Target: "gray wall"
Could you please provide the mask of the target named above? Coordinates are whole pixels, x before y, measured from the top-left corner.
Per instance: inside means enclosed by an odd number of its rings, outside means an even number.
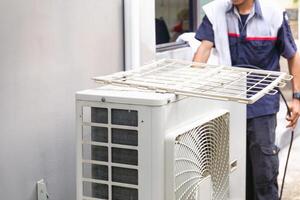
[[[123,65],[122,10],[121,0],[64,0],[0,0],[0,9],[0,116],[0,200],[36,200],[36,181],[42,178],[46,180],[51,200],[75,200],[75,136],[74,95],[75,91],[95,86],[90,78],[96,75],[106,74],[121,70]]]

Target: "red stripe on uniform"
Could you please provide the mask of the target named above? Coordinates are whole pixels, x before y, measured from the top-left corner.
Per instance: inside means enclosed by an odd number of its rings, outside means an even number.
[[[240,35],[236,33],[228,33],[228,36],[231,37],[239,37]]]
[[[246,40],[251,41],[275,41],[279,38],[275,37],[247,37]],[[240,37],[240,34],[234,33],[228,33],[228,36],[231,37]]]
[[[277,37],[247,37],[246,40],[251,41],[276,41],[277,39]]]

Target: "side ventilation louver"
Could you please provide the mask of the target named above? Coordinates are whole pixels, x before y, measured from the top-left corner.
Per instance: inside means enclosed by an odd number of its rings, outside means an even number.
[[[138,200],[138,175],[139,177],[138,164],[138,112],[130,110],[109,108],[87,107],[83,107],[82,136],[82,186],[83,200]]]

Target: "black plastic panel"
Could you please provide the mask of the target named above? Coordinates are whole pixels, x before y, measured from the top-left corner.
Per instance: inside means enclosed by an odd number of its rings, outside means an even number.
[[[108,109],[106,108],[102,108],[92,107],[91,110],[91,122],[96,123],[102,123],[107,124],[108,122]]]
[[[134,169],[130,169],[118,167],[112,167],[112,181],[115,182],[126,183],[131,184],[138,185],[138,170]]]
[[[112,143],[124,145],[138,146],[138,132],[136,130],[118,129],[112,129]]]
[[[124,187],[112,186],[112,200],[138,200],[138,191],[137,189],[129,188]]]
[[[83,195],[89,197],[97,198],[102,199],[108,199],[108,185],[103,184],[99,184],[87,182],[83,182]]]
[[[85,178],[89,178],[94,179],[103,180],[107,181],[108,179],[108,166],[102,165],[97,165],[84,163],[83,166],[83,177]]]
[[[133,150],[120,148],[112,148],[112,162],[117,163],[132,165],[138,165],[138,152],[137,150]]]
[[[113,109],[111,110],[112,114],[111,118],[112,124],[118,125],[131,126],[137,127],[138,125],[138,112],[133,110],[127,110],[117,109]]]
[[[92,145],[91,148],[92,154],[91,158],[93,159],[91,160],[102,161],[106,161],[107,163],[108,159],[108,147],[98,146],[96,146]]]
[[[91,137],[92,141],[98,142],[102,142],[107,143],[108,141],[108,129],[104,127],[91,127]]]

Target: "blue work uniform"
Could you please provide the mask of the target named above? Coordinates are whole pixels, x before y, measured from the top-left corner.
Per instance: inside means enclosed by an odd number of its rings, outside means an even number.
[[[260,5],[259,0],[255,0],[253,7],[255,11],[254,15],[240,15],[234,5],[227,11],[226,15],[228,26],[228,35],[232,65],[253,65],[265,70],[278,71],[280,70],[279,62],[280,56],[290,59],[294,56],[297,50],[287,19],[286,13],[283,14],[283,22],[275,35],[268,35],[271,30],[262,25],[268,23],[264,18]],[[268,94],[255,103],[251,105],[247,105],[247,193],[247,200],[278,200],[278,187],[277,183],[278,169],[278,149],[275,145],[276,114],[279,110],[279,93],[273,96]],[[205,16],[202,23],[196,33],[195,38],[201,41],[206,40],[214,43],[215,39],[212,25],[207,17]]]

